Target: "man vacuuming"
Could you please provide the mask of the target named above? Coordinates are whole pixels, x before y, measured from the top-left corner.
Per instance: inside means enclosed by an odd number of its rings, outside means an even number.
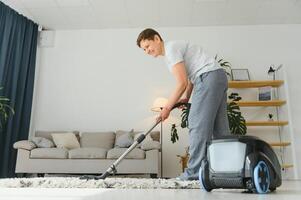
[[[164,120],[168,118],[171,110],[175,104],[179,102],[184,103],[191,101],[191,106],[188,119],[189,137],[189,152],[190,156],[188,165],[183,174],[176,178],[179,180],[198,180],[200,166],[205,156],[206,148],[206,143],[210,141],[213,137],[230,134],[227,115],[227,94],[228,84],[225,72],[214,58],[206,54],[200,46],[183,41],[164,41],[158,32],[149,28],[142,31],[137,38],[137,44],[139,48],[143,49],[145,53],[154,57],[163,56],[169,70],[176,79],[176,85],[170,96],[166,105],[162,110],[157,120]]]

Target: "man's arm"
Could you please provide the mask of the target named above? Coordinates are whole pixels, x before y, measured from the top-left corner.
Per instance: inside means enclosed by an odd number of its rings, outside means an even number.
[[[170,110],[179,100],[186,90],[190,96],[191,92],[189,88],[189,90],[187,90],[187,87],[191,87],[189,86],[189,82],[187,76],[186,69],[184,63],[185,62],[180,62],[176,64],[175,64],[172,70],[172,72],[176,80],[176,87],[172,93],[170,97],[166,106],[165,107]]]
[[[193,85],[189,80],[185,91],[183,97],[185,99],[187,99],[187,103],[188,102],[191,96],[191,94],[193,89]]]
[[[169,99],[167,103],[163,109],[162,110],[159,117],[157,118],[157,122],[160,120],[165,121],[163,120],[167,119],[173,106],[178,102],[180,98],[186,90],[188,84],[188,80],[185,67],[184,62],[179,62],[173,66],[172,72],[176,80],[176,86]]]

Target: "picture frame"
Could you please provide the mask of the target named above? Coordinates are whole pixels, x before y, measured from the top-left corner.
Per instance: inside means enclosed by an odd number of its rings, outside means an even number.
[[[271,86],[268,86],[264,87],[259,87],[258,90],[258,101],[269,101],[273,100],[273,88]]]
[[[231,69],[231,74],[233,82],[234,81],[249,81],[250,79],[250,77],[248,69]]]

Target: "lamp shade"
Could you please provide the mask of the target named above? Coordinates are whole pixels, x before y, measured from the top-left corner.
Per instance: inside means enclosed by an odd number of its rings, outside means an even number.
[[[158,98],[157,97],[153,103],[151,110],[155,112],[160,112],[165,105],[167,104],[168,100],[168,99],[161,97]]]

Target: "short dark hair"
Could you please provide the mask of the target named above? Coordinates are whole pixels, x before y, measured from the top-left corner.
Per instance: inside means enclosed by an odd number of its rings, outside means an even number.
[[[137,46],[140,47],[141,47],[140,44],[141,41],[146,39],[149,40],[154,40],[155,35],[157,35],[160,39],[162,42],[163,40],[160,35],[156,30],[150,28],[146,28],[148,29],[143,30],[139,35],[136,42],[137,42]]]

